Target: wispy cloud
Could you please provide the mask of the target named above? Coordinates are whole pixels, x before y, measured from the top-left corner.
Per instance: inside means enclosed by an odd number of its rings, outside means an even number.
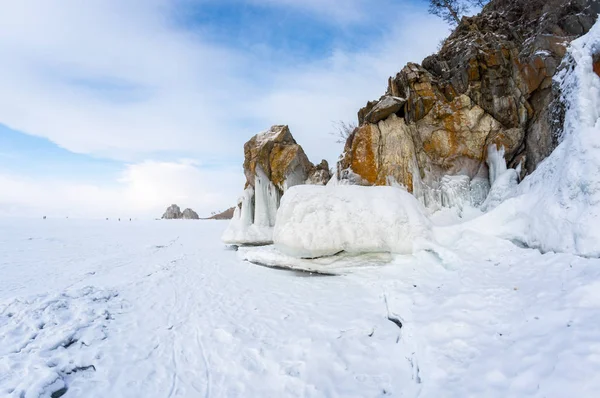
[[[434,49],[447,28],[410,2],[353,0],[247,0],[224,0],[219,4],[270,9],[270,21],[260,20],[248,30],[239,30],[238,35],[262,30],[268,34],[247,37],[243,40],[216,40],[212,32],[222,21],[213,15],[193,26],[179,23],[176,17],[193,4],[198,7],[214,4],[216,0],[89,0],[21,0],[4,4],[0,18],[0,58],[4,61],[0,79],[0,122],[16,130],[46,138],[69,151],[140,164],[149,159],[160,159],[173,163],[183,156],[228,165],[241,164],[243,156],[242,145],[252,135],[274,124],[288,124],[312,160],[335,160],[340,149],[329,134],[333,120],[354,120],[359,106],[383,93],[387,78],[409,61],[419,61]],[[293,38],[298,29],[310,30],[322,27],[326,47],[310,52],[316,44],[310,41],[300,50],[294,41],[282,43],[280,37]],[[202,193],[212,190],[222,195],[238,189],[240,182],[234,177],[215,179],[216,186],[203,185]],[[285,33],[286,21],[299,16],[293,30]],[[216,30],[226,35],[235,26],[221,26]],[[208,174],[221,172],[212,168],[200,181],[210,180]],[[234,203],[235,195],[231,194],[227,203]],[[20,187],[26,193],[33,185]]]

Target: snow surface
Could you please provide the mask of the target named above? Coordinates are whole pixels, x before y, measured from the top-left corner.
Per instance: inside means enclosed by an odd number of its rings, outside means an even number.
[[[445,262],[429,251],[416,251],[414,255],[370,254],[309,261],[315,272],[335,271],[336,277],[264,268],[241,260],[249,256],[283,266],[290,259],[268,247],[233,251],[223,247],[218,238],[227,222],[130,222],[63,220],[0,220],[0,397],[48,397],[66,390],[64,397],[392,397],[594,397],[600,388],[600,260],[521,248],[498,238],[466,231],[453,243],[454,258]]]
[[[311,258],[332,255],[344,251],[351,253],[378,252],[409,253],[413,251],[415,240],[427,240],[430,233],[430,224],[421,205],[415,197],[403,189],[389,186],[374,187],[352,186],[317,186],[303,185],[290,188],[282,198],[273,235],[275,245],[282,253],[296,257]]]

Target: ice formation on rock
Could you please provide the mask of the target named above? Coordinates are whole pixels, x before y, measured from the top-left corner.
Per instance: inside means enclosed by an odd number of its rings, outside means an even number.
[[[438,181],[433,181],[423,182],[418,176],[413,179],[413,188],[415,197],[430,211],[436,211],[443,207],[448,208],[455,208],[460,211],[466,206],[477,208],[483,204],[490,190],[490,185],[487,178],[477,176],[472,179],[465,175],[445,175]]]
[[[272,242],[272,226],[268,225],[255,224],[255,200],[254,189],[248,186],[244,191],[238,202],[238,204],[235,208],[233,217],[230,221],[227,228],[223,234],[222,239],[226,244],[239,245],[251,243],[256,244],[268,244]]]
[[[488,164],[489,172],[489,182],[492,187],[497,178],[506,172],[507,168],[506,163],[504,156],[505,155],[505,151],[504,147],[497,148],[496,144],[493,144],[489,146],[488,145],[486,163]]]
[[[514,177],[509,174],[497,175],[496,185],[502,182],[513,186],[504,188],[510,190],[508,199],[483,216],[469,223],[464,227],[518,241],[530,247],[536,247],[543,251],[558,251],[593,257],[600,256],[600,186],[600,86],[600,78],[594,71],[594,58],[600,51],[600,23],[596,23],[588,34],[572,42],[560,71],[555,78],[555,83],[560,85],[563,103],[566,109],[564,127],[559,145],[548,158],[544,160],[532,174],[528,176],[518,185],[514,186]],[[490,194],[489,202],[496,202]]]
[[[425,214],[422,206],[415,197],[403,189],[388,186],[370,187],[341,185],[329,187],[302,185],[291,188],[283,197],[278,213],[273,238],[277,249],[284,253],[295,257],[310,258],[332,255],[342,251],[354,253],[377,252],[412,253],[416,241],[429,238],[430,231],[430,223]]]
[[[278,208],[280,196],[278,191],[274,184],[268,178],[264,172],[260,167],[257,167],[255,181],[255,192],[254,203],[255,209],[254,224],[261,227],[273,227],[275,224],[277,208]]]

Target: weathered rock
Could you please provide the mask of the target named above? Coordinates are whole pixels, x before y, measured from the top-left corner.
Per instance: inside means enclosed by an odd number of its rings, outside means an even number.
[[[369,123],[376,123],[389,117],[390,115],[395,114],[402,110],[406,101],[405,99],[398,97],[388,96],[384,96],[368,113],[363,119]]]
[[[327,160],[322,160],[321,163],[313,167],[310,171],[307,179],[306,180],[306,184],[319,185],[326,185],[331,178],[331,174]]]
[[[258,167],[262,170],[270,181],[282,192],[289,186],[297,185],[304,182],[313,166],[308,159],[301,146],[297,144],[290,132],[288,126],[282,125],[274,125],[270,130],[258,134],[251,138],[244,146],[244,170],[248,185],[254,187]]]
[[[389,79],[387,92],[379,102],[370,102],[359,113],[359,127],[348,139],[343,157],[338,165],[338,178],[371,185],[390,184],[390,178],[406,186],[410,191],[419,190],[415,183],[439,187],[444,175],[462,175],[471,178],[487,178],[486,149],[492,144],[504,149],[505,162],[512,165],[522,164],[524,174],[532,172],[537,166],[557,145],[556,133],[562,128],[558,88],[553,86],[552,79],[559,69],[569,42],[589,30],[597,18],[600,4],[594,0],[492,0],[477,17],[465,18],[444,43],[439,53],[426,58],[421,65],[409,63],[396,76]],[[595,60],[594,68],[600,76],[600,55]],[[393,98],[406,98],[396,102]]]
[[[182,213],[182,214],[181,218],[186,219],[192,219],[196,220],[200,219],[197,213],[191,209],[190,208],[186,208]]]
[[[377,101],[368,101],[365,107],[361,108],[358,112],[357,117],[358,115],[358,119],[359,125],[363,124],[364,121],[366,116],[372,109],[377,103]]]
[[[164,214],[162,215],[162,219],[178,219],[182,218],[182,213],[178,205],[174,204],[172,204],[172,205],[168,207]]]

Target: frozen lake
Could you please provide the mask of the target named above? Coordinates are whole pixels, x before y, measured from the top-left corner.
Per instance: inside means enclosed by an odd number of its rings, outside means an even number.
[[[450,264],[425,251],[409,256],[365,256],[348,260],[349,267],[336,276],[317,276],[257,266],[241,260],[238,252],[225,247],[219,240],[227,222],[211,221],[138,221],[28,220],[0,219],[0,396],[19,397],[372,397],[394,396],[415,397],[595,396],[600,390],[600,283],[600,261],[523,249],[500,239],[466,234],[453,249],[456,257]]]

